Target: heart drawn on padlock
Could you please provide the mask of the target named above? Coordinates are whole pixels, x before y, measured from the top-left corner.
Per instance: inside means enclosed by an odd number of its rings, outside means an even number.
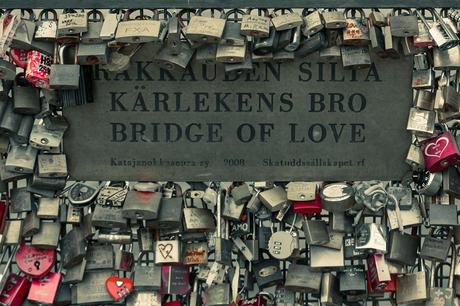
[[[425,154],[426,156],[435,157],[439,158],[442,154],[449,144],[449,139],[446,137],[440,137],[440,138],[436,140],[436,142],[428,144],[425,149]]]
[[[171,243],[165,244],[160,243],[158,246],[160,253],[163,258],[163,259],[174,258],[169,254],[171,253],[173,249],[173,245]]]
[[[56,255],[55,250],[49,249],[43,249],[28,245],[23,242],[18,249],[15,257],[17,264],[18,268],[24,273],[29,276],[33,278],[38,278],[42,277],[47,274],[51,270],[55,263],[56,259]]]
[[[114,300],[118,302],[119,301],[130,294],[134,289],[133,281],[131,279],[127,278],[121,278],[117,276],[110,276],[106,281],[106,289],[109,294]]]

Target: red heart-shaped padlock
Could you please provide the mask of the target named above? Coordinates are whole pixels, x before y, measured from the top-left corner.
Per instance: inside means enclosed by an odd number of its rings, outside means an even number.
[[[55,250],[49,249],[43,249],[28,245],[22,242],[16,253],[16,260],[18,268],[24,273],[29,276],[33,278],[40,278],[48,274],[54,265],[56,260],[56,254]]]
[[[131,279],[127,278],[121,278],[117,276],[110,276],[106,281],[106,289],[110,296],[117,302],[119,301],[130,294],[134,289],[133,281]]]
[[[9,54],[14,63],[19,67],[25,69],[27,68],[28,59],[28,55],[29,51],[19,49],[15,48],[11,48],[9,52]]]

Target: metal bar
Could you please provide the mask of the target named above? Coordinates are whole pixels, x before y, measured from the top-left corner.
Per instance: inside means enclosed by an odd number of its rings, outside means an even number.
[[[2,0],[0,4],[0,8],[98,8],[102,9],[117,8],[207,8],[211,7],[220,8],[281,8],[285,7],[294,8],[303,8],[307,7],[318,8],[347,8],[351,7],[370,8],[413,8],[417,7],[450,8],[460,8],[460,0],[312,0],[308,1],[302,0],[252,0],[250,1],[244,0],[152,0],[60,0]]]

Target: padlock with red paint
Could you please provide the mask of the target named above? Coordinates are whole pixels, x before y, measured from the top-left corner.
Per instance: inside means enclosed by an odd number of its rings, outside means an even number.
[[[33,279],[28,296],[28,300],[34,303],[47,304],[53,304],[61,281],[62,275],[60,272],[51,272],[44,277],[40,279]]]
[[[171,302],[166,302],[161,305],[163,306],[182,306],[181,302],[179,301],[169,301]]]
[[[53,64],[53,58],[45,54],[35,50],[28,52],[27,60],[26,79],[30,83],[35,87],[49,89],[49,78],[51,65]]]
[[[9,55],[15,64],[17,66],[21,68],[26,69],[27,68],[28,60],[28,55],[30,51],[28,51],[20,49],[15,48],[11,48],[9,52]]]
[[[293,201],[293,210],[295,213],[304,214],[312,214],[321,213],[322,208],[322,204],[321,200],[320,193],[316,193],[315,195],[315,199],[312,201]]]
[[[239,306],[267,306],[268,302],[268,301],[265,296],[260,295],[256,296],[256,297],[248,299],[244,299],[239,302]]]
[[[456,141],[450,131],[446,131],[441,134],[435,137],[425,140],[420,143],[421,150],[423,154],[426,169],[432,173],[439,172],[457,163],[460,158],[460,155]]]
[[[380,294],[390,292],[395,292],[396,290],[396,283],[398,276],[397,274],[391,274],[391,280],[386,284],[385,288],[381,289],[376,288],[374,289],[371,283],[370,277],[369,274],[369,270],[367,270],[367,283],[368,293],[369,295],[376,294]]]
[[[15,306],[21,306],[27,295],[31,286],[30,281],[26,278],[17,274],[11,273],[7,278],[0,294],[0,305]]]
[[[56,251],[53,249],[43,249],[28,245],[22,242],[17,251],[16,256],[16,262],[19,269],[24,273],[29,276],[33,278],[40,278],[46,275],[52,268],[56,261]]]
[[[375,253],[369,255],[367,259],[368,268],[367,273],[367,278],[370,283],[373,290],[381,291],[385,289],[387,285],[391,280],[391,276],[389,270],[389,268],[387,264],[383,254]]]

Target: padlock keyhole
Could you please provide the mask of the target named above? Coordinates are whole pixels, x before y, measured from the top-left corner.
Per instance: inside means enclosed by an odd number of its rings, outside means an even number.
[[[36,260],[34,263],[34,265],[38,271],[40,268],[40,261]]]

